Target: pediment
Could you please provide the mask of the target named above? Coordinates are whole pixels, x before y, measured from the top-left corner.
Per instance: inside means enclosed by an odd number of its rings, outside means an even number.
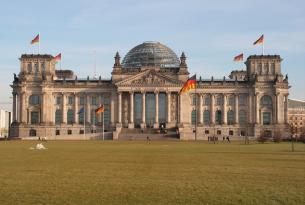
[[[153,70],[147,70],[136,75],[128,78],[116,83],[117,86],[129,86],[150,87],[154,87],[173,86],[180,86],[184,83],[179,80],[169,77],[163,74],[157,72]]]

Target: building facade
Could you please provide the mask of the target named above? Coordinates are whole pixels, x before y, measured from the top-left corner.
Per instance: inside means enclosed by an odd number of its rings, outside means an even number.
[[[12,114],[8,111],[1,109],[0,110],[0,138],[3,138],[8,137],[9,131],[9,125],[11,124],[11,120],[10,116]]]
[[[290,100],[288,101],[289,105],[288,114],[290,129],[291,133],[293,137],[297,138],[301,137],[305,137],[305,101],[288,99]]]
[[[11,137],[19,137],[24,138],[38,136],[45,136],[52,138],[61,137],[67,139],[79,136],[80,139],[85,131],[87,138],[101,134],[103,123],[104,130],[111,134],[114,139],[119,139],[126,133],[131,133],[140,129],[143,134],[146,130],[163,129],[174,129],[181,140],[203,140],[211,136],[230,136],[234,140],[246,135],[256,137],[264,131],[272,137],[276,130],[281,132],[284,137],[289,135],[288,114],[288,98],[289,92],[288,77],[283,77],[281,70],[281,58],[277,55],[253,55],[248,57],[245,63],[247,70],[234,71],[226,78],[216,79],[212,78],[206,79],[197,76],[197,89],[184,94],[178,95],[181,88],[189,77],[189,71],[184,53],[179,58],[169,47],[157,42],[145,42],[129,50],[122,62],[118,53],[116,54],[111,79],[90,79],[89,77],[82,79],[74,75],[72,71],[61,71],[55,70],[55,61],[52,55],[22,55],[20,59],[21,69],[19,74],[14,76],[13,89],[13,109]],[[104,116],[95,113],[95,109],[103,104],[105,108]],[[85,112],[78,114],[80,108],[84,108]]]

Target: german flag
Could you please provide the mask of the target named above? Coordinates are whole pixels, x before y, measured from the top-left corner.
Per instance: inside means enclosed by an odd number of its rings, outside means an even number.
[[[179,92],[179,95],[183,93],[190,91],[188,90],[195,89],[196,87],[196,74],[194,75],[186,81],[186,82]]]
[[[31,44],[34,44],[39,43],[40,38],[39,35],[39,33],[31,42]]]
[[[60,61],[61,59],[61,53],[60,53],[54,57],[55,62],[56,61]]]
[[[254,45],[259,44],[263,44],[264,40],[264,35],[263,35],[252,44]]]
[[[104,111],[104,105],[101,105],[100,107],[95,110],[96,115],[97,114],[105,112]]]
[[[240,54],[234,57],[234,61],[243,61],[243,53]]]

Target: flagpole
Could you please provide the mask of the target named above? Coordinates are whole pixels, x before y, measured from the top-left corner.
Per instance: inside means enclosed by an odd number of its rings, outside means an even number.
[[[102,136],[104,142],[104,110],[102,113]]]
[[[40,31],[38,34],[39,38],[38,43],[38,54],[40,54],[40,44],[41,40]]]
[[[196,116],[195,121],[195,141],[197,141],[197,76],[195,73],[195,118]]]
[[[264,55],[264,41],[263,39],[262,48],[262,55]]]
[[[86,112],[85,109],[86,111],[85,106],[84,104],[84,118],[83,116],[84,124],[84,141],[86,137],[85,132],[86,131],[85,128],[85,122],[86,114],[85,116]]]

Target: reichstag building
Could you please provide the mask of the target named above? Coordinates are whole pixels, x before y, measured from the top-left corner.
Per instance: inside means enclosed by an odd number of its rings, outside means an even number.
[[[114,140],[127,139],[133,136],[152,135],[177,138],[181,140],[205,140],[212,136],[222,137],[229,136],[233,139],[238,139],[244,136],[259,137],[263,131],[271,137],[276,133],[280,133],[283,137],[289,136],[288,113],[288,100],[289,90],[288,77],[283,75],[281,71],[281,57],[277,55],[251,55],[245,60],[246,70],[234,70],[225,77],[216,78],[212,77],[208,79],[197,76],[197,89],[178,95],[181,88],[191,75],[187,63],[185,53],[181,54],[180,58],[168,47],[158,42],[145,42],[131,49],[122,60],[117,52],[115,56],[111,79],[104,80],[103,76],[96,78],[79,78],[70,70],[55,70],[56,61],[52,55],[23,54],[20,59],[20,73],[14,76],[14,80],[11,86],[13,90],[13,110],[11,132],[11,137],[27,138],[44,137],[51,139],[99,139],[104,125],[105,136]],[[96,114],[94,110],[104,104],[104,113]],[[80,108],[84,108],[85,112],[79,113]]]

